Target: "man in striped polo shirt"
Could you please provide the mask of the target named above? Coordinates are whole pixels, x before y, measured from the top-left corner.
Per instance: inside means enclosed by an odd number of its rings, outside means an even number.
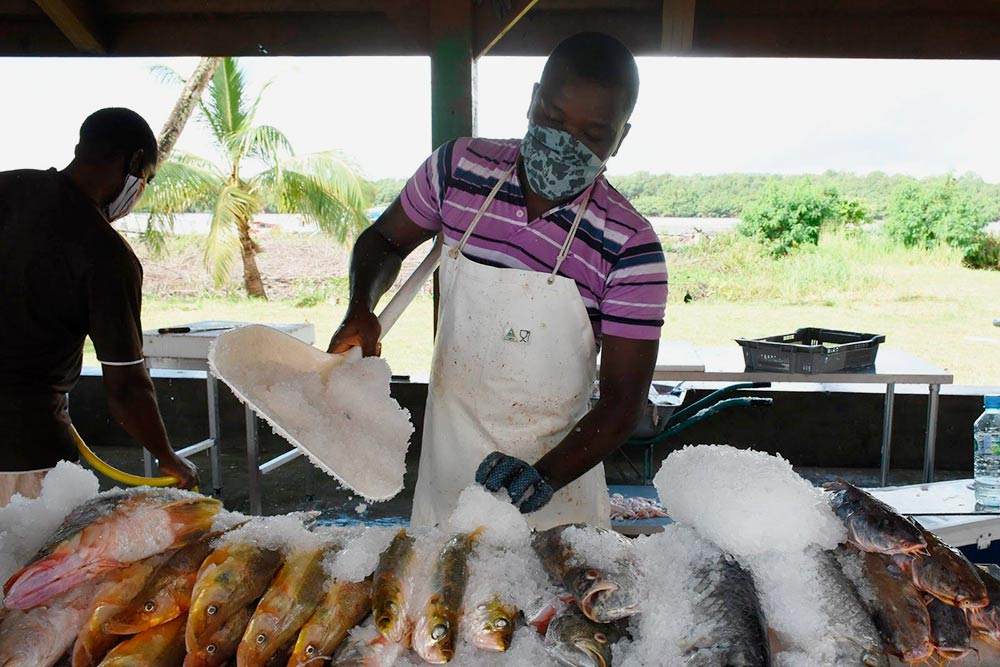
[[[403,257],[438,232],[444,236],[440,309],[412,524],[434,525],[446,522],[464,488],[475,480],[494,492],[503,487],[536,529],[573,522],[608,525],[608,500],[602,461],[629,437],[643,409],[656,358],[667,293],[667,273],[661,246],[649,223],[603,177],[604,166],[624,141],[638,91],[638,71],[633,57],[619,41],[600,33],[583,33],[564,40],[551,54],[530,100],[528,134],[516,140],[457,139],[438,148],[408,182],[399,197],[357,241],[351,262],[351,305],[328,350],[334,353],[359,345],[366,355],[376,354],[380,328],[372,309],[397,276]],[[590,407],[597,349],[601,349],[600,399]]]

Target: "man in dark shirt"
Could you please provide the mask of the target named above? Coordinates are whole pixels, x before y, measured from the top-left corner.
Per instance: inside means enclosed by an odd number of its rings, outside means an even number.
[[[156,139],[146,122],[129,109],[113,108],[97,111],[84,121],[73,161],[62,171],[19,170],[0,173],[0,310],[4,321],[0,328],[0,507],[15,493],[37,495],[44,474],[60,460],[78,460],[65,397],[75,385],[81,372],[84,338],[90,336],[101,364],[110,412],[129,434],[158,459],[161,472],[176,477],[186,489],[198,484],[195,466],[177,456],[168,442],[149,375],[143,364],[142,331],[140,320],[142,268],[131,248],[108,223],[129,213],[154,173],[157,157]]]

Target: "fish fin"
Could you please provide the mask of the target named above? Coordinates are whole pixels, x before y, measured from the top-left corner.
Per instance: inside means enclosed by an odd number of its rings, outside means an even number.
[[[182,545],[197,540],[203,536],[211,529],[212,521],[223,505],[218,499],[207,498],[186,499],[169,504],[164,507],[170,518],[175,530],[175,545]]]

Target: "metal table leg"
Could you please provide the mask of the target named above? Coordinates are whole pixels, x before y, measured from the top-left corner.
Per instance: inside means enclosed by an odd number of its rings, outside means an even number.
[[[247,454],[248,488],[250,514],[260,515],[262,510],[261,487],[261,474],[259,466],[259,441],[257,425],[257,419],[253,411],[249,406],[245,406],[246,422]]]
[[[210,453],[212,480],[212,488],[216,497],[222,497],[221,462],[220,420],[218,398],[218,381],[210,371],[206,371],[209,436],[213,443]]]
[[[894,405],[895,383],[887,383],[885,396],[881,455],[880,486],[884,487],[888,485],[888,481],[891,458],[891,442]]]
[[[148,450],[144,448],[143,451],[143,462],[144,476],[149,477],[153,477],[153,458],[151,454]]]
[[[925,445],[925,455],[923,475],[923,483],[929,483],[934,481],[934,475],[935,459],[940,387],[940,384],[929,384],[928,412],[928,416]]]

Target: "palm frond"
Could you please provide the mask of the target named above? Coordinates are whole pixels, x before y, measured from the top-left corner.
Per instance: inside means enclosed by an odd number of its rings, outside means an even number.
[[[187,81],[182,77],[171,67],[159,64],[150,67],[150,71],[157,79],[161,83],[168,85],[184,85]]]
[[[227,283],[240,256],[241,247],[239,233],[240,225],[248,225],[253,216],[260,208],[260,200],[256,197],[237,185],[227,185],[220,191],[216,201],[206,246],[205,262],[216,286],[221,287]]]
[[[246,124],[245,99],[245,75],[236,58],[228,57],[222,59],[208,87],[207,101],[200,105],[204,117],[219,144],[231,151],[232,137],[242,132]]]
[[[315,223],[326,233],[333,235],[341,242],[352,238],[370,223],[365,213],[374,198],[374,191],[371,185],[361,178],[357,169],[341,155],[332,151],[291,158],[257,176],[254,185],[276,202],[281,212],[298,214]]]
[[[262,86],[252,104],[247,108],[246,115],[246,124],[252,124],[257,112],[260,103],[264,93],[271,85],[273,83],[273,79],[269,80]]]
[[[149,212],[149,216],[142,237],[144,244],[155,254],[161,253],[165,246],[166,236],[173,231],[174,221],[177,214],[210,205],[215,195],[223,186],[222,176],[210,162],[189,154],[175,153],[172,159],[160,167],[153,181],[149,183],[136,210]]]
[[[241,146],[239,154],[257,159],[270,167],[279,166],[282,161],[294,155],[291,144],[286,135],[276,128],[268,125],[262,125],[249,128],[240,135]]]

